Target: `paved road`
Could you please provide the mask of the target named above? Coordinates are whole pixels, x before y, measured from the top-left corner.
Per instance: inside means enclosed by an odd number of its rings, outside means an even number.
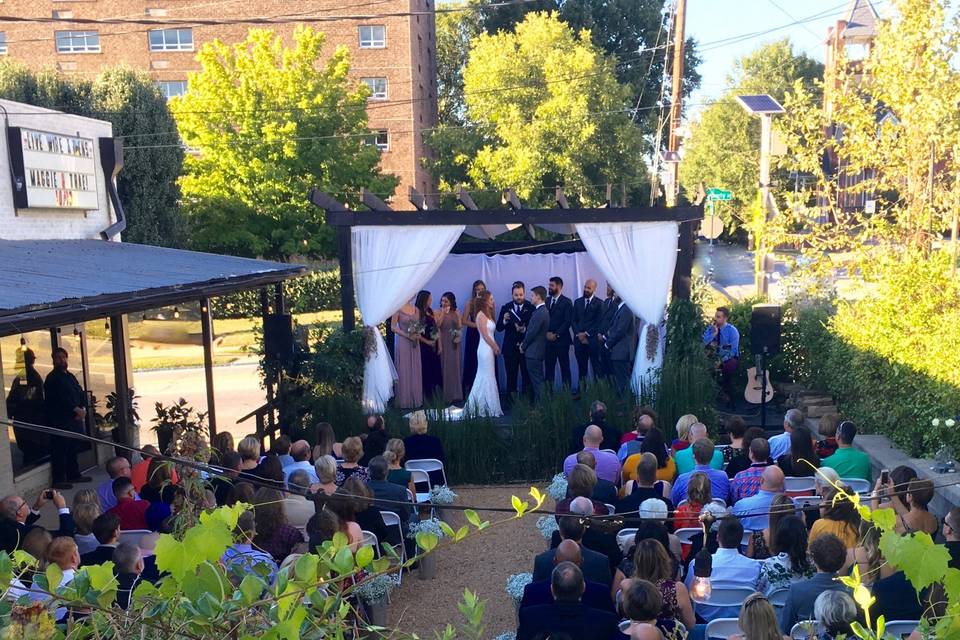
[[[156,443],[156,437],[150,429],[150,419],[155,416],[154,406],[157,401],[167,405],[184,398],[196,409],[206,412],[207,406],[204,373],[202,367],[177,369],[150,371],[139,371],[134,373],[134,387],[141,398],[139,402],[142,425],[141,438],[142,443]],[[218,431],[230,431],[237,438],[252,432],[256,429],[252,419],[237,426],[236,420],[265,403],[265,392],[260,386],[260,377],[255,363],[214,367],[214,383]]]
[[[700,238],[697,245],[694,274],[711,275],[714,286],[734,299],[740,299],[755,295],[753,270],[754,268],[754,253],[739,245],[716,242],[711,248],[708,241]],[[781,276],[788,272],[787,266],[778,260],[775,264],[775,271]],[[770,294],[775,297],[780,287],[778,278],[771,281]]]

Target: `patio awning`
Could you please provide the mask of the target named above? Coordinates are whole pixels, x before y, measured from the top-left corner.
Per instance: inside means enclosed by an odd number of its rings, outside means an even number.
[[[9,335],[122,314],[140,312],[153,308],[265,286],[305,274],[308,270],[305,266],[142,245],[98,240],[0,240],[0,336]]]

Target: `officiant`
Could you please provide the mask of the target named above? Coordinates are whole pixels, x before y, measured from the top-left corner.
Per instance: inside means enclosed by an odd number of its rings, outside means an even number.
[[[521,390],[518,386],[518,372],[522,382],[524,391],[528,393],[532,390],[525,359],[519,350],[519,346],[522,342],[527,325],[534,311],[534,305],[525,299],[525,284],[521,281],[515,281],[512,287],[512,300],[502,306],[497,317],[496,331],[504,333],[501,350],[506,371],[506,390],[508,395]]]

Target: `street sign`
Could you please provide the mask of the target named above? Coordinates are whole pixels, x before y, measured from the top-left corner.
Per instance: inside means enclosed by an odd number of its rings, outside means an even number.
[[[724,227],[722,220],[718,217],[714,215],[709,215],[704,218],[700,228],[700,235],[705,238],[712,240],[717,238],[722,234]]]
[[[728,201],[732,199],[732,191],[716,188],[711,188],[706,190],[706,195],[708,200],[721,201]]]

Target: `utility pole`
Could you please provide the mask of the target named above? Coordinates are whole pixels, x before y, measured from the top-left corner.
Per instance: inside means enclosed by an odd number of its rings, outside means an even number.
[[[679,162],[676,153],[679,147],[679,138],[677,133],[681,120],[682,94],[682,83],[684,71],[685,39],[685,20],[686,0],[677,0],[675,20],[672,74],[672,91],[669,124],[668,151],[673,161],[668,164],[671,178],[666,196],[667,206],[675,206],[679,190],[678,177]]]

